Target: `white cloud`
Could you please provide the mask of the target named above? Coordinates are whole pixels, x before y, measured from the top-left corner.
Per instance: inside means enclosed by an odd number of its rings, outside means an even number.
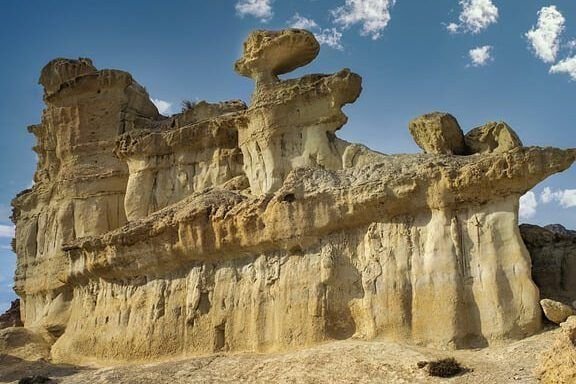
[[[558,63],[554,65],[550,68],[549,72],[554,74],[563,73],[568,74],[571,78],[571,79],[576,81],[576,56],[572,56],[574,57],[567,58],[558,62]]]
[[[273,16],[273,12],[271,4],[273,0],[240,0],[236,3],[235,8],[239,16],[243,17],[247,15],[255,17],[259,19],[263,22],[269,21]]]
[[[297,13],[288,21],[289,26],[293,28],[305,29],[310,31],[313,33],[320,44],[326,45],[334,49],[343,50],[343,47],[341,43],[342,33],[335,28],[322,29],[314,20],[302,16]]]
[[[546,187],[541,193],[540,198],[541,202],[545,204],[553,202],[559,203],[558,204],[563,207],[566,208],[576,207],[576,189],[567,189],[555,191],[548,187]]]
[[[446,25],[446,29],[451,33],[457,33],[459,29],[459,25],[455,23],[448,23],[450,24]]]
[[[532,217],[536,214],[536,210],[538,205],[534,192],[529,191],[520,198],[519,203],[519,215],[521,219],[528,219]]]
[[[556,59],[560,46],[560,37],[564,29],[565,18],[556,8],[556,6],[542,7],[538,13],[538,18],[537,25],[525,34],[531,45],[532,50],[536,56],[546,63],[553,63]]]
[[[483,66],[488,64],[489,62],[493,60],[492,53],[492,46],[487,45],[485,46],[479,47],[469,50],[469,56],[471,60],[471,65],[475,67]]]
[[[335,49],[343,50],[343,46],[341,43],[342,33],[335,28],[331,28],[327,29],[323,29],[319,32],[314,34],[321,45],[323,44]]]
[[[453,23],[449,23],[446,27],[448,31],[452,33],[461,32],[469,32],[475,34],[479,33],[498,21],[499,13],[498,8],[493,4],[491,0],[460,0],[460,5],[462,6],[462,10],[459,16],[459,24]]]
[[[313,20],[302,16],[297,13],[288,21],[289,26],[293,28],[311,30],[318,28],[319,28],[318,24]]]
[[[395,4],[395,0],[346,0],[345,5],[337,8],[331,11],[335,23],[345,28],[348,28],[353,25],[358,23],[362,24],[361,34],[365,36],[370,35],[374,40],[379,38],[391,19],[390,12],[390,8]]]
[[[152,98],[151,100],[153,103],[157,108],[160,114],[164,115],[168,115],[172,114],[172,103],[160,99],[156,99]]]
[[[546,204],[550,203],[553,199],[553,195],[552,190],[548,187],[547,187],[541,192],[540,199],[542,202],[542,203]]]
[[[15,235],[15,230],[14,226],[10,225],[6,225],[0,224],[0,238],[13,238]]]

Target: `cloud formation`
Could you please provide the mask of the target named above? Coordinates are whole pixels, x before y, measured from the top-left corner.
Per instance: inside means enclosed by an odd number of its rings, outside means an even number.
[[[568,189],[553,191],[551,188],[547,187],[541,192],[540,199],[542,203],[546,204],[554,202],[558,203],[561,207],[567,208],[576,207],[576,189]]]
[[[6,225],[0,224],[0,238],[13,238],[15,235],[15,229],[13,225]]]
[[[493,60],[492,53],[492,46],[488,45],[480,47],[469,50],[469,56],[471,60],[471,66],[478,67],[487,65],[491,61]]]
[[[289,26],[293,28],[305,29],[310,31],[313,33],[320,44],[325,45],[338,50],[343,50],[343,46],[341,42],[342,33],[335,28],[331,28],[323,29],[312,19],[304,17],[296,13],[288,22]]]
[[[560,48],[560,37],[564,29],[565,18],[557,9],[555,5],[541,8],[538,12],[538,18],[537,25],[532,27],[525,35],[529,42],[532,50],[535,55],[545,63],[551,63],[555,62]]]
[[[304,17],[297,13],[287,22],[293,28],[310,30],[314,29],[319,28],[318,24],[312,19]]]
[[[331,13],[334,18],[334,22],[344,28],[348,28],[356,24],[362,24],[361,35],[368,36],[375,40],[381,37],[381,33],[387,26],[391,19],[390,10],[395,5],[395,0],[346,0],[344,5],[331,11]]]
[[[343,46],[341,43],[342,33],[335,28],[330,28],[328,29],[322,29],[319,33],[314,33],[316,37],[320,44],[326,45],[334,49],[343,50]]]
[[[263,22],[268,22],[273,16],[273,12],[271,4],[273,0],[240,0],[236,3],[235,7],[237,14],[242,17],[247,16],[252,16],[259,19]]]
[[[459,24],[455,23],[449,23],[446,27],[448,31],[452,33],[463,32],[467,32],[475,34],[479,33],[498,21],[499,13],[498,8],[493,4],[491,0],[460,0],[460,3],[462,10],[459,16]]]
[[[159,99],[152,98],[151,100],[153,103],[157,108],[160,114],[164,115],[168,115],[172,114],[172,103]]]
[[[576,56],[573,56],[560,61],[554,65],[550,68],[549,72],[553,74],[559,74],[564,73],[570,76],[572,80],[576,81]]]
[[[519,203],[519,217],[522,219],[528,219],[533,217],[536,213],[537,208],[538,204],[535,193],[531,191],[529,191],[520,198]]]

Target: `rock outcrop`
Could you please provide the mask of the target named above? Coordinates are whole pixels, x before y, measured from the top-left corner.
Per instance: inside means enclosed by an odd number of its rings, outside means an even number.
[[[415,141],[426,153],[435,154],[462,155],[467,154],[463,133],[456,119],[448,113],[434,112],[435,113],[426,114],[410,121],[409,125],[409,129]]]
[[[514,131],[505,122],[491,122],[483,126],[473,129],[466,134],[464,139],[468,150],[471,153],[507,152],[515,148],[522,147],[522,142]]]
[[[331,75],[311,75],[283,81],[277,77],[315,59],[319,46],[313,35],[300,29],[275,32],[257,31],[249,36],[235,70],[255,81],[255,90],[249,107],[237,102],[194,107],[170,118],[159,115],[143,89],[125,72],[95,69],[88,61],[53,61],[43,72],[46,106],[42,124],[32,128],[38,139],[39,162],[35,186],[14,199],[18,263],[15,286],[22,300],[25,326],[46,328],[57,340],[51,349],[52,357],[62,361],[130,360],[221,351],[273,351],[334,339],[383,337],[423,344],[459,347],[482,346],[491,342],[524,337],[540,330],[541,313],[538,291],[531,278],[531,262],[517,225],[519,197],[549,175],[568,169],[576,159],[576,149],[518,147],[468,156],[461,149],[416,155],[384,155],[337,138],[335,133],[347,122],[341,106],[354,101],[361,92],[361,77],[346,69]],[[460,130],[457,146],[465,143]],[[459,127],[454,117],[451,128]]]
[[[50,358],[50,352],[51,346],[54,342],[54,338],[43,329],[35,329],[20,327],[11,327],[0,330],[0,357],[4,357],[8,355],[16,358],[31,361]]]
[[[10,308],[4,313],[0,317],[0,329],[11,327],[22,327],[23,325],[20,314],[20,300],[18,299],[11,302]]]
[[[576,316],[572,316],[565,322],[561,324],[561,332],[552,346],[544,353],[538,366],[535,371],[541,383],[546,384],[564,384],[576,382]]]
[[[576,234],[565,228],[557,225],[542,227],[526,224],[522,224],[519,229],[532,259],[532,277],[539,288],[541,298],[554,300],[571,306],[576,300]]]
[[[45,108],[41,124],[28,127],[38,140],[34,149],[39,159],[32,189],[24,191],[13,201],[14,211],[13,217],[18,226],[15,247],[18,258],[14,289],[21,299],[23,320],[26,326],[45,327],[56,335],[62,334],[68,324],[69,310],[73,289],[67,281],[70,267],[69,260],[62,248],[64,243],[86,236],[101,234],[122,226],[127,222],[124,207],[124,199],[129,172],[126,163],[113,155],[117,136],[131,130],[142,121],[160,117],[143,87],[136,83],[128,73],[115,70],[96,70],[89,59],[70,60],[57,59],[50,62],[42,71],[40,82],[44,89]]]

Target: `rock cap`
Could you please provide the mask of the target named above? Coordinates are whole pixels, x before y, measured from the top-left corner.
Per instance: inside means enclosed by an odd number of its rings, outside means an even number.
[[[235,64],[235,71],[241,75],[252,78],[255,80],[275,80],[276,76],[290,72],[313,61],[319,53],[320,45],[312,33],[301,29],[287,29],[278,31],[260,30],[256,30],[250,34],[244,44],[243,56]]]
[[[52,60],[42,69],[39,82],[44,88],[47,95],[49,95],[59,90],[62,84],[75,78],[83,75],[96,72],[97,68],[93,64],[91,59],[87,58],[70,59],[64,58],[57,58]]]
[[[448,113],[440,112],[432,112],[418,117],[410,121],[409,126],[409,130],[418,146],[423,149],[425,153],[436,154],[461,155],[466,155],[466,147],[464,141],[464,135],[455,117]]]

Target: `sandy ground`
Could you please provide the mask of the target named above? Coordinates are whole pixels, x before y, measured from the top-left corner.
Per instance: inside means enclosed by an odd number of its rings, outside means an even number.
[[[364,341],[350,340],[328,343],[301,350],[274,354],[223,354],[212,356],[181,359],[162,362],[98,368],[53,365],[45,361],[28,362],[9,356],[0,356],[0,382],[15,382],[24,376],[43,375],[51,377],[56,383],[83,384],[113,383],[117,384],[164,383],[316,383],[468,383],[473,384],[538,383],[532,372],[542,351],[548,348],[559,330],[553,329],[508,345],[475,350],[445,351],[381,341]],[[425,370],[417,368],[418,361],[439,359],[452,356],[471,371],[450,379],[435,378],[428,376]]]

